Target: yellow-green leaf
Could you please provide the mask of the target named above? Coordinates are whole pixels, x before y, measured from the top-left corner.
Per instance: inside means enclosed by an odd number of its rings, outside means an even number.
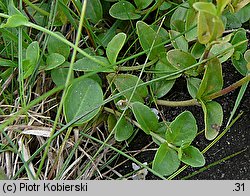
[[[118,55],[124,44],[126,39],[126,34],[124,33],[120,33],[118,34],[112,38],[112,40],[108,43],[106,51],[108,59],[111,64],[115,64],[116,62],[116,58],[117,60]]]
[[[23,25],[27,25],[28,24],[28,20],[25,16],[18,14],[14,15],[13,15],[8,18],[6,23],[1,25],[0,28],[13,28],[18,27]]]
[[[197,97],[198,99],[202,99],[202,98],[218,91],[222,89],[223,85],[222,68],[218,58],[213,58],[207,62],[205,72],[202,80],[198,91],[197,93]]]
[[[214,101],[212,101],[205,103],[201,102],[202,104],[202,108],[204,113],[205,131],[205,135],[206,139],[211,140],[212,140],[218,135],[220,128],[222,124],[223,118],[223,110],[220,104]]]

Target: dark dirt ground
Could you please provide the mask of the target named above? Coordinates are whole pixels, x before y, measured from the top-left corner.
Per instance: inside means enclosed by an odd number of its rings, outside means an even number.
[[[222,138],[211,148],[205,153],[206,165],[208,165],[216,161],[220,160],[241,150],[246,149],[244,152],[210,168],[188,179],[207,180],[250,180],[250,85],[249,85],[238,109],[235,116],[237,116],[240,112],[244,112],[240,118]],[[185,107],[172,108],[162,107],[160,108],[167,120],[172,121],[177,115],[186,110],[191,111],[195,117],[200,131],[200,130],[204,129],[203,113],[201,108],[197,106]],[[232,110],[239,91],[239,89],[215,100],[222,105],[224,113],[224,118],[223,125],[220,132],[224,130],[226,124]],[[175,85],[173,89],[167,94],[167,99],[172,100],[186,100],[191,98],[187,92],[185,79],[180,79]],[[224,63],[223,66],[224,88],[242,78],[242,76],[236,72],[230,61],[228,63]],[[141,149],[152,141],[151,137],[146,135],[140,130],[127,149],[128,150],[139,150]],[[145,151],[136,156],[139,161],[151,163],[154,157],[155,151]],[[204,138],[204,134],[200,134],[192,144],[202,150],[211,142]],[[132,167],[132,163],[129,161],[119,167],[119,171],[122,174],[126,174],[133,171]],[[173,179],[180,179],[200,169],[188,167],[187,169]],[[145,179],[160,179],[149,172]],[[158,147],[151,144],[150,148]]]

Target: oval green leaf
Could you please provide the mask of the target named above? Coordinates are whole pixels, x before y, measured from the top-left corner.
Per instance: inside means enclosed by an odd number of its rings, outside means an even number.
[[[222,69],[221,64],[218,58],[213,58],[207,63],[205,72],[201,83],[199,89],[197,93],[197,98],[199,99],[206,96],[216,92],[222,89],[223,85]]]
[[[197,59],[201,58],[202,54],[203,54],[205,49],[205,45],[202,44],[197,41],[192,47],[191,52],[192,55]]]
[[[175,82],[175,79],[181,76],[181,74],[180,74],[173,77],[169,77],[169,78],[158,81],[151,84],[152,89],[154,94],[157,98],[160,98],[166,95],[172,88]],[[166,58],[162,59],[162,57],[157,63],[154,68],[153,70],[155,73],[153,77],[154,78],[158,78],[166,75],[171,74],[177,71],[177,70],[174,66],[170,64]]]
[[[228,48],[232,47],[232,44],[230,43],[221,43],[217,44],[214,44],[210,50],[211,56],[214,55],[218,56],[219,55],[223,53],[224,50],[225,52]],[[232,56],[234,52],[234,48],[232,48],[229,50],[221,56],[218,57],[220,62],[222,63],[226,61]]]
[[[162,80],[158,82],[154,82],[151,86],[154,94],[157,98],[161,98],[165,96],[172,88],[173,87],[176,80],[174,79],[172,80]]]
[[[188,77],[190,78],[187,78],[187,88],[189,93],[193,99],[195,99],[201,82],[201,79],[192,77]]]
[[[169,148],[167,143],[162,143],[156,153],[155,157],[154,157],[152,169],[164,176],[170,175],[177,170],[180,165],[180,161],[178,158],[177,152],[174,150],[170,148]]]
[[[24,79],[25,79],[30,76],[33,72],[39,59],[40,55],[40,50],[39,45],[37,41],[34,41],[27,47],[26,52],[26,58],[23,62]]]
[[[17,14],[13,15],[8,18],[6,23],[1,25],[0,28],[13,28],[18,27],[23,25],[27,25],[28,23],[28,19],[24,16],[20,14]]]
[[[141,128],[147,135],[148,133],[149,135],[150,131],[157,131],[158,127],[158,120],[155,113],[147,106],[139,102],[135,102],[131,104],[131,107],[134,115],[137,121],[141,127]]]
[[[120,142],[125,140],[129,139],[134,132],[133,125],[129,122],[127,121],[125,117],[122,117],[117,126],[115,130],[115,139]]]
[[[187,40],[188,41],[192,41],[196,39],[197,37],[197,27],[194,28],[193,27],[197,25],[197,14],[195,10],[190,8],[189,10],[188,8],[187,15],[185,25],[185,30],[188,31],[185,35],[185,37]],[[192,28],[194,29],[190,30],[188,29],[191,29]]]
[[[172,49],[174,50],[170,50],[167,54],[167,58],[170,63],[174,66],[177,68],[175,69],[181,70],[189,67],[197,63],[196,59],[189,53],[178,49]],[[193,68],[184,72],[188,75],[195,76],[197,75],[196,68]]]
[[[148,7],[153,1],[154,0],[134,0],[135,4],[136,4],[137,8],[142,9],[144,9]]]
[[[111,16],[117,19],[124,20],[133,20],[138,19],[142,16],[136,13],[136,9],[132,3],[123,0],[116,3],[110,8],[109,12]]]
[[[79,117],[83,117],[82,118],[74,123],[75,126],[79,125],[79,126],[87,122],[93,118],[99,111],[103,102],[103,93],[101,88],[99,84],[95,81],[91,79],[87,78],[81,78],[83,79],[79,80],[71,85],[68,90],[66,94],[65,101],[63,104],[65,118],[67,123],[71,121],[73,121],[79,118]]]
[[[203,12],[214,15],[215,17],[217,14],[217,10],[214,4],[210,2],[197,2],[193,4],[193,6],[197,11],[202,12]]]
[[[113,81],[113,82],[120,93],[129,100],[132,95],[133,89],[135,86],[138,80],[139,80],[139,84],[143,84],[143,81],[138,78],[137,76],[130,74],[119,74],[117,75],[113,73],[112,73],[107,76],[109,79],[109,81]],[[144,102],[144,98],[148,95],[148,91],[146,86],[144,84],[143,86],[137,87],[135,91],[131,100],[131,102],[139,101],[140,102]],[[131,90],[128,90],[129,89]]]
[[[218,135],[220,128],[222,124],[223,118],[223,110],[220,104],[214,101],[212,101],[205,103],[201,102],[202,104],[202,108],[204,113],[205,131],[205,135],[206,139],[211,140],[212,140]]]
[[[120,33],[115,36],[114,36],[112,40],[108,43],[106,51],[108,59],[111,64],[115,64],[116,62],[116,58],[117,60],[118,55],[124,44],[126,39],[126,34],[124,33]]]
[[[166,132],[170,124],[170,122],[161,122],[159,123],[158,124],[158,128],[155,132],[154,130],[154,133],[157,134],[160,138],[156,138],[157,137],[152,136],[153,141],[159,146],[164,143],[166,142],[165,137]],[[162,138],[163,139],[159,139],[161,138]]]
[[[196,147],[192,146],[188,146],[187,148],[182,149],[182,155],[180,159],[182,162],[193,167],[201,167],[205,165],[205,159],[203,155]]]
[[[26,59],[22,61],[23,67],[23,73],[24,73],[23,77],[24,79],[28,78],[31,74],[32,76],[33,70],[34,72],[35,65],[33,64],[31,64],[30,60]]]
[[[196,121],[192,113],[188,111],[186,111],[177,116],[173,122],[171,122],[170,127],[167,131],[166,134],[166,138],[167,142],[173,144],[177,146],[184,146],[191,143],[194,139],[196,136],[198,128],[197,129]]]
[[[175,40],[171,41],[175,49],[179,49],[183,51],[188,52],[188,43],[184,36],[183,35],[179,36],[180,33],[176,31],[172,30],[170,30],[169,33],[170,38]]]
[[[165,51],[164,45],[162,44],[162,40],[160,35],[157,35],[157,32],[154,31],[153,28],[152,28],[144,22],[140,21],[139,20],[136,24],[137,33],[139,38],[140,43],[144,51],[146,51],[149,55],[149,59],[152,60],[156,58],[161,56]],[[151,50],[151,52],[149,51]],[[150,52],[150,55],[149,53]]]
[[[35,68],[37,62],[38,62],[40,55],[40,50],[39,45],[37,41],[35,41],[33,42],[27,47],[26,52],[26,60],[27,58],[30,62],[30,63],[34,65]]]
[[[170,19],[170,25],[171,29],[176,31],[183,32],[185,27],[185,23],[187,16],[188,7],[189,7],[188,3],[183,3],[182,6],[177,6],[177,10],[176,8]]]
[[[73,70],[78,71],[90,71],[107,72],[113,72],[114,70],[110,67],[109,66],[110,64],[107,58],[105,57],[99,56],[95,56],[95,60],[96,59],[103,63],[104,64],[100,64],[86,57],[84,57],[75,62],[73,66]]]
[[[244,57],[242,53],[238,51],[237,51],[232,55],[231,60],[233,65],[236,69],[238,72],[244,76],[246,76],[247,72],[248,74],[247,64],[248,64]]]
[[[46,60],[47,67],[46,65],[45,70],[50,70],[55,68],[61,65],[65,62],[65,57],[63,55],[56,53],[53,53],[49,54]]]
[[[247,40],[246,34],[246,30],[241,28],[235,33],[235,34],[232,39],[231,44],[234,45],[236,44],[244,41]],[[235,47],[234,48],[235,51],[240,51],[238,52],[244,53],[247,49],[247,47],[248,43],[246,42],[242,44]]]
[[[66,81],[69,69],[70,68],[65,68],[61,67],[63,68],[58,68],[51,70],[51,77],[53,81],[57,86],[64,85]],[[71,79],[75,78],[74,77],[73,73],[72,72]]]
[[[89,0],[91,1],[87,1],[86,12],[86,18],[89,18],[92,23],[97,24],[103,17],[103,12],[102,5],[100,1],[101,0]]]
[[[50,36],[48,40],[48,45],[47,47],[49,54],[56,53],[58,53],[64,56],[66,60],[69,56],[70,52],[70,47],[66,44],[63,42],[52,36]],[[64,38],[64,37],[61,33],[57,32],[54,32],[58,35]]]

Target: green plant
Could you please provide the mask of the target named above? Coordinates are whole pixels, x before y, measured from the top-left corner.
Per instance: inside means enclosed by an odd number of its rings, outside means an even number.
[[[83,169],[84,173],[92,162],[100,153],[113,136],[118,143],[129,139],[136,133],[136,128],[143,130],[159,146],[152,164],[152,171],[160,177],[173,174],[180,167],[180,162],[195,167],[201,167],[206,163],[202,152],[192,144],[198,130],[195,118],[191,112],[187,111],[180,114],[171,122],[157,116],[154,107],[162,106],[166,107],[197,106],[202,107],[204,119],[205,139],[214,140],[218,134],[223,122],[223,108],[215,99],[226,94],[247,83],[250,78],[250,52],[247,48],[246,31],[243,27],[225,34],[227,28],[231,27],[230,18],[237,17],[243,25],[250,17],[245,10],[249,10],[249,1],[201,1],[191,0],[183,3],[158,0],[113,1],[109,0],[103,1],[98,0],[79,2],[81,1],[59,0],[54,6],[54,12],[49,13],[49,4],[43,1],[36,3],[25,0],[25,10],[19,3],[19,10],[15,1],[4,1],[0,3],[1,16],[0,36],[2,44],[1,48],[0,65],[1,71],[0,76],[3,83],[7,84],[17,67],[19,71],[17,79],[18,83],[14,83],[12,87],[4,88],[0,96],[9,104],[14,104],[11,92],[18,86],[21,106],[25,108],[0,126],[0,131],[4,130],[8,125],[12,124],[16,115],[25,114],[26,118],[20,121],[21,125],[28,122],[27,110],[49,96],[62,90],[61,98],[46,147],[42,146],[45,151],[34,177],[39,178],[48,152],[57,130],[60,118],[63,117],[61,130],[68,129],[48,176],[52,177],[66,143],[73,130],[81,130],[84,134],[104,121],[107,126],[108,135]],[[164,100],[174,85],[181,78],[185,78],[188,93],[192,99],[184,101],[174,101]],[[243,75],[242,79],[227,87],[223,88],[223,76],[222,63],[230,60],[238,72]],[[35,82],[39,78],[39,74],[46,75],[53,84],[47,90],[45,94]],[[65,28],[69,25],[75,33],[60,33],[60,28]],[[37,94],[43,97],[32,100],[32,91],[35,87]],[[108,29],[104,19],[108,13],[109,21],[114,21]],[[63,166],[60,171],[60,175],[66,170]],[[27,171],[31,169],[25,165]],[[155,17],[152,23],[151,17]],[[56,31],[51,30],[56,27]]]

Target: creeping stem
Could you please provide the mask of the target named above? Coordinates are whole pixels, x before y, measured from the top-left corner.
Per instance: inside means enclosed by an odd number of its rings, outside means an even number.
[[[248,74],[248,75],[238,81],[231,85],[219,91],[205,97],[205,99],[211,100],[217,98],[230,92],[236,89],[244,84],[249,81],[250,81],[250,74]]]
[[[224,95],[236,89],[244,84],[249,81],[250,81],[250,74],[229,86],[221,90],[204,97],[201,98],[204,100],[212,100],[219,97]],[[191,106],[196,105],[200,106],[199,102],[195,99],[189,99],[191,100],[180,101],[176,101],[158,100],[155,102],[159,105],[161,105],[171,107],[178,107]]]

